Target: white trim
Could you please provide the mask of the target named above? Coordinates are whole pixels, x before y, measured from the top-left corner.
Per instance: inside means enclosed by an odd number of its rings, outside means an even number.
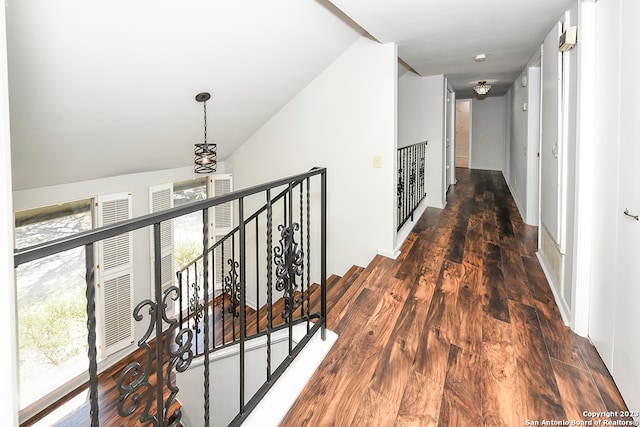
[[[321,339],[319,331],[315,334],[300,353],[257,406],[242,424],[245,427],[275,426],[279,425],[311,377],[337,340],[338,335],[327,329],[325,342]],[[296,325],[299,332],[295,335],[299,335],[302,331],[301,326],[306,329],[306,325]],[[301,336],[296,339],[300,340]]]
[[[571,318],[571,329],[580,336],[587,336],[589,328],[589,314],[591,279],[592,230],[593,182],[595,134],[594,128],[595,118],[595,92],[592,85],[595,80],[596,59],[595,55],[596,33],[596,3],[589,1],[582,1],[579,6],[578,23],[580,42],[578,46],[578,76],[577,147],[574,234],[573,246],[575,255],[573,263],[570,267],[573,273],[572,292],[572,302],[573,310]]]
[[[1,322],[6,333],[5,348],[0,359],[4,368],[4,381],[6,388],[0,409],[3,416],[3,423],[10,426],[18,425],[18,348],[15,294],[15,271],[13,267],[13,259],[14,241],[13,230],[14,226],[13,214],[10,129],[7,61],[7,52],[5,8],[0,11],[0,85],[0,146],[2,167],[0,169],[0,202],[3,206],[0,210],[0,242],[4,242],[0,259],[0,270],[2,274],[2,291],[0,295],[0,304]]]
[[[539,261],[543,271],[548,281],[555,300],[561,314],[561,316],[565,325],[569,326],[570,313],[568,307],[564,304],[563,299],[556,293],[557,285],[553,278],[544,256],[537,250],[536,255]]]
[[[323,341],[319,331],[314,334],[307,344],[271,388],[257,406],[242,424],[244,426],[278,426],[329,351],[338,339],[338,335],[326,329],[326,340]],[[239,354],[239,345],[235,345],[212,353],[210,362],[212,365],[227,358],[237,358]],[[204,357],[196,358],[184,374],[178,374],[177,381],[178,387],[189,381],[189,377],[181,378],[181,375],[190,375],[189,371],[196,369],[203,369]],[[247,341],[245,345],[245,355],[252,350],[258,350],[266,347],[266,337],[262,336]],[[295,345],[301,341],[306,334],[306,324],[298,324],[293,327],[292,340]],[[288,330],[282,330],[272,334],[271,339],[272,346],[278,343],[285,343],[288,339]],[[186,415],[181,421],[185,427],[193,425]],[[193,402],[187,401],[189,405],[193,406]],[[194,374],[199,374],[197,370]]]
[[[384,256],[388,258],[395,259],[400,255],[400,251],[397,249],[390,251],[385,249],[377,248],[377,254]]]
[[[400,250],[404,242],[413,229],[417,222],[426,210],[428,206],[425,197],[418,205],[415,210],[413,216],[414,220],[408,220],[398,231],[396,235],[396,247],[393,253],[396,256],[391,257],[381,253],[381,249],[377,249],[379,254],[394,259],[401,253]]]
[[[514,188],[512,188],[511,184],[507,178],[504,174],[504,171],[502,171],[503,177],[504,177],[507,184],[508,189],[509,189],[514,200],[521,217],[524,220],[526,217],[526,213],[522,207],[519,198],[518,198]],[[526,219],[525,222],[526,224]]]

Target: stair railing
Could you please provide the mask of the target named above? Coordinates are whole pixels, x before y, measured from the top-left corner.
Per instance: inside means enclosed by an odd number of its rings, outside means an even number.
[[[208,250],[209,264],[209,276],[214,278],[218,288],[210,287],[211,291],[208,310],[216,317],[220,319],[220,327],[212,331],[212,338],[210,342],[210,350],[220,349],[236,343],[239,338],[239,321],[240,285],[237,272],[237,248],[236,244],[240,230],[239,224],[225,235],[217,239]],[[178,303],[180,324],[193,330],[195,344],[194,349],[196,355],[202,355],[205,349],[200,338],[204,334],[202,325],[205,307],[204,296],[202,292],[204,276],[202,270],[204,255],[200,254],[176,272],[177,283],[180,290]],[[260,299],[261,294],[260,290],[267,275],[263,265],[260,265],[259,244],[258,240],[261,224],[268,220],[267,216],[269,207],[267,202],[244,220],[244,228],[253,227],[256,240],[252,246],[256,251],[253,258],[256,265],[254,269],[255,275],[252,281],[255,288],[255,298],[252,314],[253,318],[244,324],[245,333],[249,337],[261,336],[265,329],[265,321],[259,308],[266,308],[266,298]],[[288,204],[296,204],[298,208],[303,209],[306,200],[290,201],[290,188],[288,186],[271,199],[271,210],[280,201],[284,206]],[[302,198],[305,190],[305,180],[291,183],[291,192]],[[298,214],[301,229],[299,234],[304,240],[305,232],[304,214],[301,210]],[[306,297],[309,297],[310,275],[306,273]],[[301,293],[305,294],[304,270]],[[310,317],[306,315],[305,320],[310,321]],[[251,323],[249,331],[246,323]],[[295,318],[294,324],[300,320]]]
[[[229,425],[240,425],[257,405],[317,331],[321,330],[321,339],[326,339],[326,283],[327,217],[326,168],[315,168],[308,172],[110,225],[14,251],[14,267],[78,247],[85,247],[88,347],[89,424],[99,427],[97,347],[94,243],[126,233],[149,227],[153,228],[155,260],[161,260],[161,223],[200,210],[203,224],[202,265],[203,306],[209,307],[210,270],[209,261],[209,209],[228,202],[237,203],[237,241],[229,283],[238,295],[239,338],[235,342],[239,348],[240,370],[239,380],[240,388],[238,412]],[[141,311],[147,307],[151,319],[146,331],[138,341],[138,347],[146,351],[148,357],[144,365],[137,361],[130,362],[117,379],[117,387],[120,394],[118,406],[120,416],[125,417],[135,414],[143,424],[178,426],[182,418],[181,409],[172,410],[172,404],[179,398],[179,390],[175,383],[175,375],[187,369],[195,357],[192,330],[166,311],[169,298],[176,300],[180,292],[176,285],[163,291],[160,262],[154,262],[154,295],[138,303],[132,314],[137,321],[142,320]],[[252,246],[247,243],[248,226],[246,212],[251,199],[261,195],[266,198],[265,225],[266,238],[261,242],[255,241],[255,254],[263,248],[266,261],[255,271],[267,271],[262,290],[266,291],[267,318],[264,330],[259,331],[267,340],[266,380],[253,396],[245,396],[245,359],[247,304],[248,253]],[[269,340],[275,329],[289,330],[289,346],[286,358],[277,366],[271,366]],[[203,351],[204,365],[204,424],[209,426],[211,414],[209,397],[210,377],[209,367],[211,351]],[[310,280],[312,273],[318,278],[320,291],[319,311],[310,313]],[[203,343],[205,349],[210,348],[210,309],[202,311]],[[307,322],[307,334],[294,345],[292,338],[292,328],[295,322]],[[282,208],[275,206],[276,198],[271,196],[271,192],[285,186]],[[274,320],[273,306],[276,298],[281,301],[280,324]],[[311,230],[317,231],[319,239],[311,244]],[[311,188],[311,181],[320,181],[319,186]],[[280,236],[274,244],[274,233]],[[301,315],[295,315],[299,306]]]
[[[397,165],[398,169],[397,182],[397,227],[398,231],[410,218],[413,222],[413,214],[418,206],[426,196],[425,185],[425,160],[427,141],[426,141],[397,149]]]

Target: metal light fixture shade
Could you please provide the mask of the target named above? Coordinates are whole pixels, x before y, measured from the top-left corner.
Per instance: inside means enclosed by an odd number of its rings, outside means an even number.
[[[216,172],[217,164],[217,148],[216,144],[211,144],[207,143],[207,118],[206,101],[210,99],[211,95],[206,92],[197,94],[195,98],[197,102],[202,102],[204,111],[204,142],[199,144],[195,144],[194,151],[194,172],[200,174],[207,174]]]
[[[486,83],[486,81],[481,81],[476,85],[474,86],[474,90],[477,94],[482,96],[487,94],[491,88],[491,85]]]
[[[195,144],[194,153],[194,173],[205,174],[216,172],[217,164],[217,148],[215,144],[202,143],[204,144]]]

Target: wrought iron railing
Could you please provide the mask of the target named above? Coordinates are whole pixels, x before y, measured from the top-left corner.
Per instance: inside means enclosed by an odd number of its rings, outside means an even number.
[[[326,336],[326,168],[314,168],[309,172],[107,226],[16,251],[14,257],[14,267],[77,247],[85,246],[89,376],[90,426],[99,426],[98,401],[98,372],[97,365],[94,243],[142,228],[152,227],[154,259],[161,260],[161,223],[197,211],[202,213],[203,232],[202,257],[192,263],[193,273],[186,269],[178,273],[178,285],[163,289],[160,261],[154,264],[154,296],[138,303],[132,314],[137,321],[141,321],[143,309],[148,308],[150,323],[137,345],[147,354],[146,362],[132,361],[122,372],[117,381],[120,417],[141,413],[138,420],[152,425],[179,426],[182,415],[180,408],[169,413],[173,402],[180,397],[175,381],[175,374],[185,371],[198,354],[204,358],[204,378],[202,387],[204,400],[204,425],[209,425],[211,414],[209,397],[211,356],[213,352],[233,345],[239,347],[240,381],[237,414],[229,425],[239,425],[247,417],[316,332],[320,329],[323,340]],[[245,342],[257,336],[266,337],[266,380],[253,396],[245,397]],[[209,236],[209,209],[230,202],[237,206],[237,228],[211,246]],[[289,330],[288,354],[278,366],[272,366],[270,340],[273,332]],[[178,313],[168,313],[168,299],[179,300],[187,293],[179,287],[190,283],[196,277],[202,293],[186,296],[194,308],[190,311],[181,307]],[[229,302],[222,310],[231,319],[232,331],[228,337],[216,329],[215,307],[217,300]],[[223,275],[216,276],[215,249],[225,244],[232,245],[231,258],[216,260],[228,266]],[[306,322],[307,334],[294,344],[292,331],[293,325]],[[250,309],[247,295],[253,292],[255,313],[260,313],[251,327],[247,327]],[[202,346],[196,351],[196,331],[201,327]],[[223,279],[222,285],[217,291],[213,285],[215,276]],[[252,215],[247,215],[251,205],[259,206]],[[155,374],[155,385],[149,380]],[[312,285],[312,276],[319,280]],[[313,301],[310,295],[317,288]],[[316,232],[317,240],[310,240]]]
[[[397,229],[399,230],[409,219],[413,220],[413,213],[426,195],[425,188],[425,158],[427,141],[400,148],[397,151],[397,164],[398,168],[397,183],[397,195],[398,199],[397,206]]]
[[[309,254],[310,219],[306,210],[309,206],[308,182],[303,180],[293,184],[281,191],[258,209],[244,220],[245,230],[252,229],[252,253],[247,254],[247,262],[253,265],[253,277],[247,280],[253,288],[253,299],[243,327],[246,337],[259,336],[266,332],[267,310],[274,302],[269,303],[268,286],[268,278],[273,276],[272,272],[267,271],[270,263],[265,263],[261,254],[273,236],[272,219],[274,210],[280,209],[281,218],[285,223],[287,217],[294,219],[290,229],[282,227],[279,231],[283,239],[292,238],[291,244],[299,245],[294,239],[299,235],[299,243],[303,254]],[[239,310],[242,284],[238,272],[238,246],[240,226],[237,226],[225,235],[217,239],[208,250],[209,277],[214,277],[213,287],[209,287],[209,298],[208,309],[209,315],[214,317],[216,327],[211,331],[209,344],[210,350],[218,349],[237,343],[240,336]],[[200,356],[205,350],[203,343],[204,332],[202,325],[206,304],[204,300],[203,288],[205,255],[201,254],[176,272],[180,295],[177,308],[181,324],[191,329],[194,335],[194,353]],[[294,312],[293,325],[303,319],[308,322],[310,317],[305,311],[309,309],[310,296],[312,291],[311,285],[310,262],[298,265],[300,276],[300,291],[296,285],[294,305],[296,309],[306,302],[297,317]],[[288,313],[289,296],[286,289],[275,286],[276,300],[287,306],[283,308],[283,313]],[[289,324],[286,314],[271,320],[273,330],[279,329],[283,322]],[[280,258],[274,256],[272,263],[281,262]],[[282,247],[277,247],[272,251],[283,251]],[[307,248],[302,248],[306,242]],[[299,259],[300,264],[305,260]],[[261,237],[261,230],[265,231]]]

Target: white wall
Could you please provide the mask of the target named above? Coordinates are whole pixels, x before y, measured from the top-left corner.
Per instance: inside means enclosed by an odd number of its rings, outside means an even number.
[[[555,297],[558,306],[565,322],[570,325],[574,316],[574,300],[573,265],[576,251],[575,244],[575,225],[576,207],[576,169],[577,137],[578,131],[576,118],[578,85],[578,49],[574,48],[562,54],[564,69],[562,90],[558,89],[558,76],[545,74],[545,58],[554,59],[558,53],[555,42],[557,31],[556,27],[546,36],[542,57],[543,68],[542,77],[543,97],[547,94],[551,100],[558,94],[558,119],[552,114],[543,117],[541,128],[543,139],[541,143],[541,173],[557,173],[557,181],[549,180],[547,186],[542,185],[540,190],[541,211],[549,213],[546,217],[542,214],[540,231],[539,258]],[[565,27],[577,25],[578,19],[578,6],[576,5],[559,19],[564,22]],[[550,155],[550,147],[557,143],[557,160]],[[557,236],[549,230],[555,229],[554,221],[557,225]],[[549,135],[546,141],[544,135]]]
[[[617,225],[619,212],[614,208],[618,202],[617,185],[617,174],[620,134],[619,124],[620,110],[620,32],[620,1],[613,2],[598,2],[597,7],[596,24],[597,28],[596,51],[597,56],[595,78],[593,85],[596,89],[593,157],[594,161],[592,173],[592,215],[591,244],[592,252],[588,267],[584,264],[582,268],[590,268],[591,282],[589,335],[607,366],[611,369],[613,357],[613,350],[608,344],[614,334],[614,317],[610,311],[615,308],[614,295],[610,285],[614,277],[617,260]]]
[[[429,96],[428,88],[429,84],[428,78],[422,77],[412,71],[408,71],[401,76],[398,80],[398,148],[404,147],[427,140],[429,133],[427,118],[431,112],[428,100]]]
[[[504,175],[522,217],[527,224],[538,225],[538,160],[540,120],[539,110],[540,100],[540,68],[527,66],[520,74],[506,96],[508,128],[505,158],[506,159]],[[522,80],[525,76],[528,83],[523,87]],[[539,54],[536,58],[539,62]]]
[[[428,113],[425,119],[426,138],[429,142],[427,147],[425,163],[426,173],[426,202],[428,206],[443,208],[446,204],[446,198],[445,185],[446,181],[445,172],[446,161],[445,154],[445,119],[446,97],[446,81],[444,75],[436,75],[424,77],[423,87],[426,92],[426,103]]]
[[[115,193],[132,192],[132,208],[134,217],[145,215],[149,213],[149,187],[155,185],[176,182],[198,177],[193,171],[192,167],[181,168],[119,176],[88,181],[23,190],[13,191],[13,207],[15,211],[20,211],[50,205]],[[150,233],[148,229],[134,231],[133,235],[134,283],[134,304],[151,297],[151,268]],[[144,334],[146,327],[145,322],[135,322],[135,335],[136,341]],[[118,358],[117,354],[100,364],[100,369],[105,368]],[[224,163],[218,163],[218,171],[222,173],[224,169]],[[13,229],[10,240],[13,241]]]
[[[236,189],[305,171],[315,166],[328,167],[328,273],[344,274],[352,264],[367,265],[378,252],[385,254],[394,254],[396,199],[395,177],[397,73],[397,49],[395,44],[381,44],[362,37],[338,58],[226,160],[227,171],[233,173]],[[373,168],[373,157],[381,156],[382,168]]]
[[[540,101],[541,80],[540,59],[539,52],[536,65],[528,67],[528,101],[527,148],[526,152],[527,162],[526,212],[523,216],[527,224],[537,226],[539,223],[539,158],[538,153],[540,149]]]
[[[508,141],[509,156],[508,163],[509,175],[507,181],[513,196],[523,217],[526,211],[527,157],[528,127],[528,111],[523,111],[523,105],[528,102],[528,93],[526,87],[522,87],[520,83],[522,76],[528,75],[526,68],[515,81],[508,94],[511,99],[510,106],[510,137]]]
[[[1,352],[0,363],[4,368],[6,391],[0,405],[3,421],[8,426],[18,426],[17,335],[16,331],[14,271],[13,264],[13,229],[12,190],[10,135],[8,95],[8,84],[6,50],[5,8],[0,8],[0,160],[2,165],[0,169],[0,232],[0,268],[2,285],[0,295],[0,324],[4,325],[5,339],[5,349]]]
[[[483,99],[472,98],[472,146],[471,163],[470,168],[475,169],[498,170],[502,171],[504,168],[504,153],[506,145],[506,137],[505,133],[507,116],[506,109],[507,104],[505,96],[499,97],[487,97]]]

